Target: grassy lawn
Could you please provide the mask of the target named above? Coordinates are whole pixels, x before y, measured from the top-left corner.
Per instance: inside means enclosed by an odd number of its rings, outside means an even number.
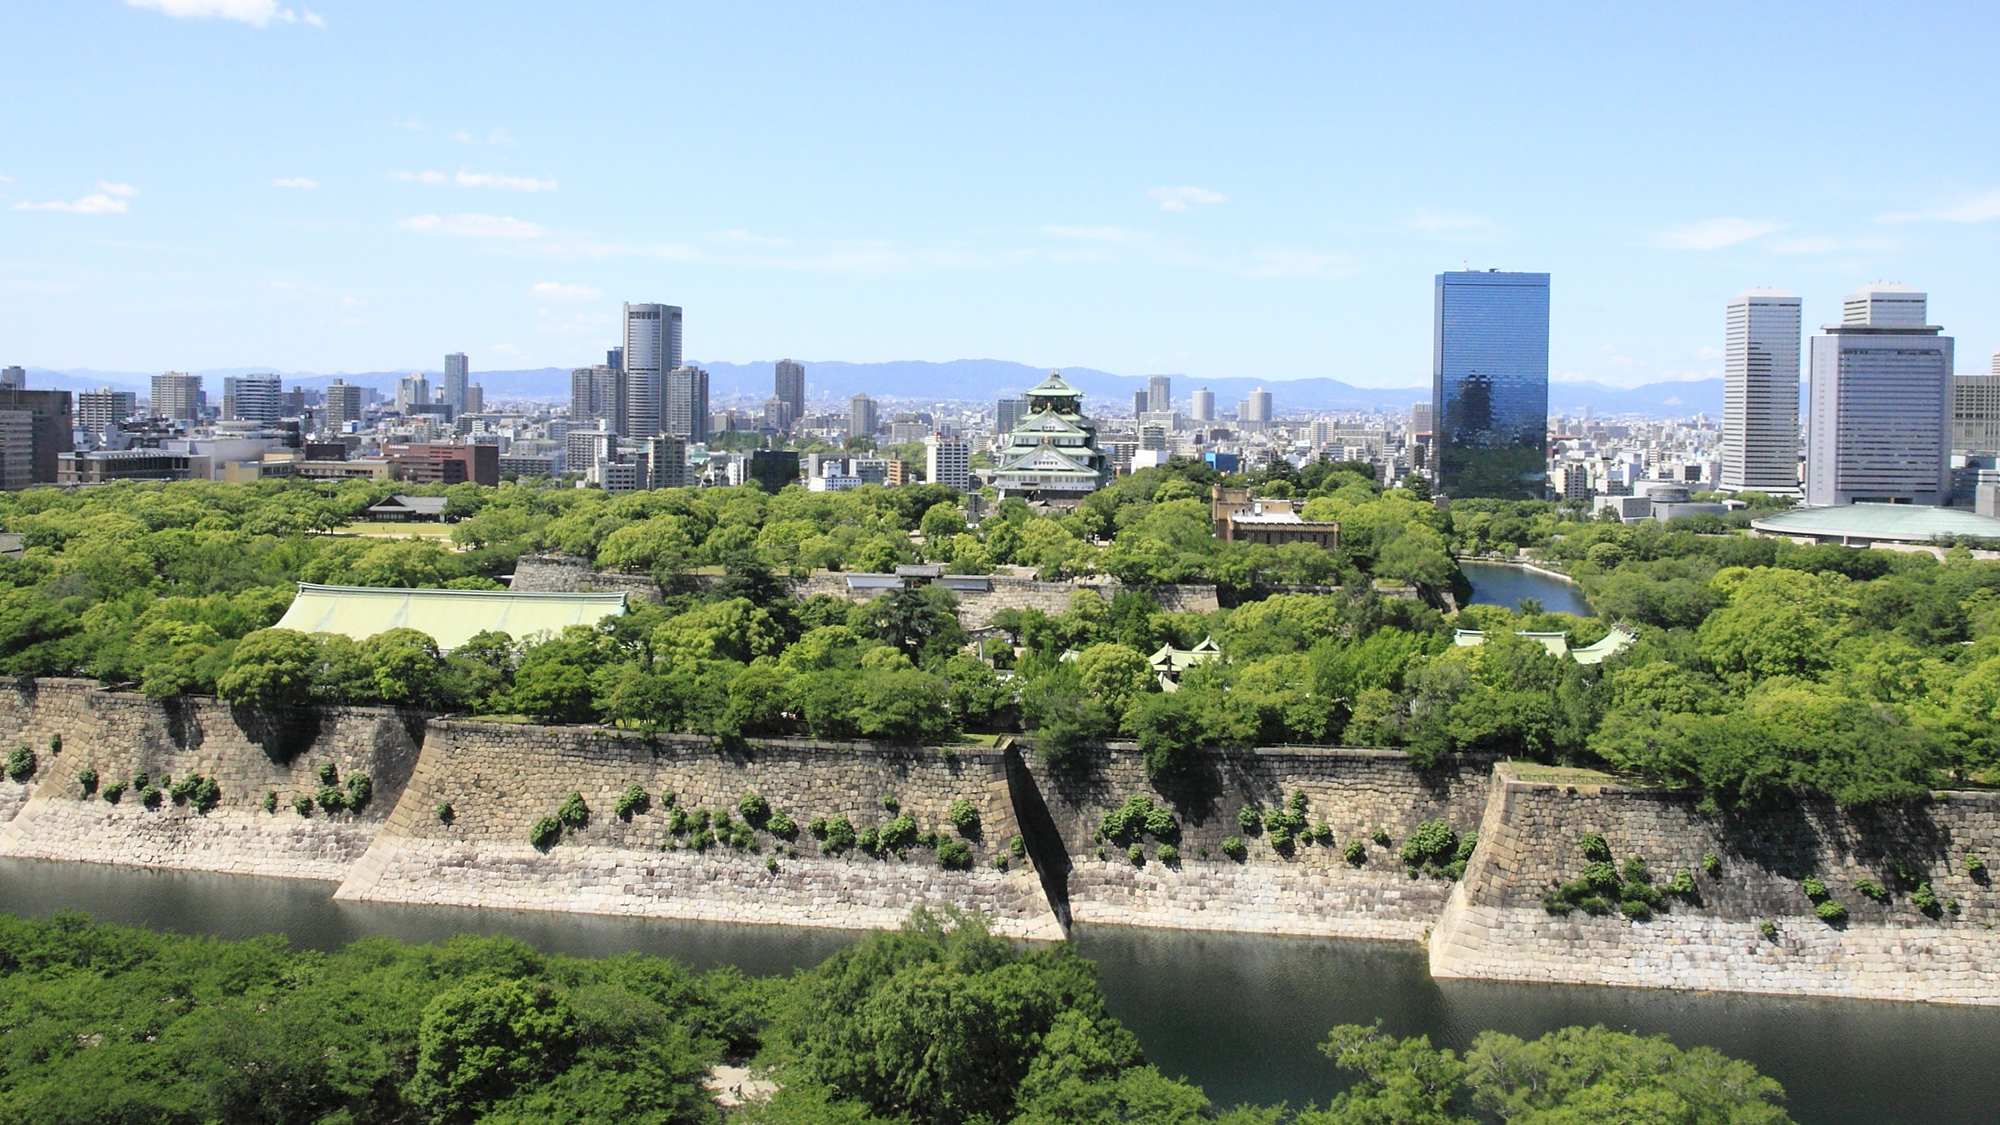
[[[1529,782],[1584,785],[1624,784],[1631,785],[1642,785],[1646,783],[1636,778],[1624,777],[1601,771],[1578,767],[1568,767],[1516,761],[1509,763],[1513,772],[1518,779]]]
[[[425,523],[389,523],[355,522],[336,529],[332,534],[387,538],[436,539],[448,540],[452,531],[448,525]]]

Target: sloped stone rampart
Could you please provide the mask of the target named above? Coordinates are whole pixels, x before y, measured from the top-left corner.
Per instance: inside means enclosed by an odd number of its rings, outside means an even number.
[[[0,781],[0,815],[11,814],[0,830],[0,855],[330,880],[342,879],[385,821],[417,759],[423,718],[383,708],[314,708],[275,728],[267,716],[240,713],[215,699],[152,700],[138,694],[105,691],[90,681],[45,679],[0,681],[0,747],[28,746],[38,754],[38,769],[29,787]],[[217,779],[222,800],[206,813],[164,795],[152,809],[130,788],[115,805],[102,797],[107,786],[142,772],[154,782],[196,774]],[[301,815],[292,808],[292,797],[317,792],[319,766],[332,763],[342,781],[357,772],[369,775],[373,796],[362,810]],[[85,766],[97,771],[98,791],[87,794],[77,776]],[[261,808],[267,792],[279,793],[276,812]],[[50,736],[61,736],[61,752],[50,751]]]
[[[1400,844],[1422,822],[1443,817],[1460,833],[1473,830],[1486,801],[1486,762],[1468,762],[1447,770],[1419,771],[1403,753],[1382,750],[1284,747],[1221,751],[1205,757],[1202,772],[1185,783],[1161,789],[1148,782],[1141,753],[1127,743],[1093,752],[1075,771],[1054,770],[1030,758],[1024,761],[1069,862],[1059,891],[1075,921],[1175,928],[1420,940],[1435,921],[1451,885],[1438,875],[1410,874],[1399,860]],[[1177,863],[1157,860],[1158,838],[1145,837],[1139,864],[1127,857],[1129,844],[1099,839],[1103,816],[1137,794],[1173,807],[1180,822]],[[1296,844],[1288,855],[1273,848],[1269,833],[1246,834],[1238,820],[1239,809],[1277,810],[1298,790],[1307,794],[1307,821],[1332,827],[1334,844]],[[1363,841],[1367,853],[1359,866],[1346,861],[1340,849],[1354,839]],[[1222,842],[1231,835],[1243,839],[1248,853],[1240,862],[1225,855]],[[1388,834],[1387,848],[1371,839],[1378,829]]]
[[[1002,871],[992,864],[1017,832],[1001,752],[958,752],[949,758],[936,749],[775,740],[720,747],[704,738],[469,722],[434,722],[422,760],[394,815],[337,894],[340,898],[856,928],[894,927],[917,905],[950,905],[989,913],[1001,933],[1055,939],[1062,933],[1033,873],[1017,862]],[[979,829],[966,840],[974,858],[970,870],[947,870],[921,845],[878,860],[852,848],[838,855],[822,847],[806,827],[815,818],[845,816],[860,831],[892,819],[884,800],[892,797],[922,832],[959,837],[946,812],[952,800],[969,800],[979,811]],[[724,811],[739,821],[738,799],[752,789],[796,822],[800,832],[787,842],[760,831],[755,852],[719,843],[698,851],[668,828],[673,809]],[[588,823],[547,848],[529,842],[533,823],[556,812],[570,792],[580,793],[590,811]],[[648,792],[651,807],[626,819],[615,815],[617,796],[635,784]]]
[[[1434,976],[1992,1004],[2000,1001],[2000,892],[1966,870],[1965,855],[2000,861],[2000,793],[1944,793],[1920,807],[1849,812],[1817,803],[1731,814],[1703,812],[1690,792],[1524,780],[1522,770],[1501,765],[1482,818],[1480,844],[1461,887],[1453,892],[1429,944]],[[1699,895],[1639,922],[1618,915],[1550,914],[1540,903],[1546,887],[1578,878],[1583,864],[1579,841],[1589,832],[1602,833],[1618,861],[1638,854],[1663,886],[1678,870],[1692,873]],[[1814,875],[1849,913],[1839,925],[1823,922],[1800,884]],[[1910,899],[1917,882],[1929,883],[1941,906],[1929,915]],[[1878,903],[1856,889],[1863,878],[1893,892],[1889,903]],[[1716,875],[1701,869],[1705,853],[1722,861]]]

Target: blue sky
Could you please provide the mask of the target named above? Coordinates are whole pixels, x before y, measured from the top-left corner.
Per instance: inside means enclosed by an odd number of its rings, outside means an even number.
[[[1917,284],[1959,346],[1960,372],[1983,370],[2000,340],[2000,152],[1996,9],[1948,5],[1507,6],[470,4],[271,0],[0,0],[8,60],[0,132],[0,363],[142,371],[256,365],[323,371],[437,366],[444,351],[467,350],[476,370],[587,363],[615,338],[619,300],[684,305],[690,358],[992,359],[1207,377],[1333,377],[1379,387],[1428,382],[1432,274],[1464,264],[1553,273],[1553,375],[1626,384],[1719,374],[1723,302],[1745,286],[1780,285],[1802,295],[1808,326],[1837,318],[1840,294],[1877,278]]]

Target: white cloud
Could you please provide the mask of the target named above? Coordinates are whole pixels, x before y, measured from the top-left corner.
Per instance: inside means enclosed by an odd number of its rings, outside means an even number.
[[[1354,272],[1346,255],[1335,253],[1321,253],[1298,251],[1266,251],[1252,255],[1257,263],[1244,271],[1250,277],[1278,277],[1331,278],[1349,276]]]
[[[1045,233],[1059,237],[1082,240],[1115,243],[1133,243],[1150,239],[1152,235],[1145,232],[1134,231],[1114,226],[1094,226],[1086,227],[1055,225],[1042,227]]]
[[[1786,229],[1790,224],[1780,222],[1752,220],[1737,218],[1718,218],[1683,225],[1662,233],[1655,239],[1655,245],[1671,249],[1712,250],[1731,246]]]
[[[308,9],[299,12],[279,7],[275,0],[124,0],[129,6],[157,11],[174,18],[218,18],[239,21],[262,27],[273,21],[286,22],[302,22],[323,29],[326,25],[322,17]]]
[[[541,237],[544,232],[538,224],[509,217],[477,214],[457,214],[445,216],[426,214],[402,220],[398,225],[405,229],[422,232],[447,234],[466,237],[520,239]]]
[[[1773,240],[1767,244],[1769,249],[1775,252],[1793,254],[1815,254],[1857,251],[1882,252],[1897,249],[1897,245],[1890,240],[1878,238],[1838,239],[1828,236],[1814,236]]]
[[[18,202],[13,205],[16,210],[32,211],[39,210],[85,214],[116,214],[126,212],[129,208],[128,199],[138,193],[131,186],[118,183],[101,183],[99,192],[86,195],[72,201]]]
[[[558,185],[554,180],[493,173],[476,173],[461,171],[450,177],[438,171],[409,172],[399,171],[387,174],[390,179],[434,185],[455,184],[462,187],[494,187],[531,192],[555,190]]]
[[[2000,189],[1964,198],[1955,203],[1937,209],[1889,214],[1881,217],[1881,222],[1896,223],[1930,221],[1962,223],[1983,223],[2000,218]]]
[[[550,282],[542,282],[531,286],[531,293],[538,297],[561,302],[579,302],[596,300],[603,296],[602,290],[585,285]]]
[[[305,177],[282,177],[273,180],[273,185],[278,187],[300,189],[315,189],[320,186],[316,181]]]
[[[1212,204],[1224,202],[1228,199],[1221,193],[1197,187],[1185,186],[1148,189],[1147,196],[1159,202],[1162,211],[1187,211],[1190,204]]]

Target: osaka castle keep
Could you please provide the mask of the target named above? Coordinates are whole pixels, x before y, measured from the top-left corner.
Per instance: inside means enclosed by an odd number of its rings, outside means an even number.
[[[991,480],[1000,498],[1015,496],[1056,504],[1072,503],[1105,486],[1111,475],[1109,459],[1095,444],[1096,427],[1081,411],[1082,393],[1053,372],[1040,384],[1025,392],[1027,412],[998,454]]]

